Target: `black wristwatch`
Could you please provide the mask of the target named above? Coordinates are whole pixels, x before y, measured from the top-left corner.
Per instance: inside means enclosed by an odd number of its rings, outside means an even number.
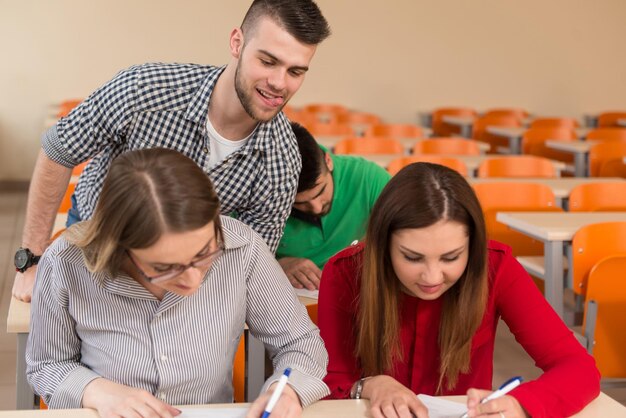
[[[14,262],[16,271],[23,273],[32,266],[37,264],[41,256],[37,256],[32,253],[28,248],[19,248],[16,252],[14,258]]]

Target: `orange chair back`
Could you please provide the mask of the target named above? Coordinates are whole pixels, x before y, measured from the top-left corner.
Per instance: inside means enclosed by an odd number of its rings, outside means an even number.
[[[440,108],[435,110],[432,114],[432,123],[433,135],[438,136],[456,136],[460,135],[460,128],[446,123],[442,120],[444,116],[473,117],[477,117],[477,113],[474,109],[461,107],[447,108]]]
[[[579,125],[578,121],[573,118],[537,118],[530,123],[530,128],[565,128],[574,129],[578,127]]]
[[[507,156],[491,158],[485,160],[479,165],[477,176],[480,177],[528,177],[551,178],[558,177],[558,172],[550,160],[542,157],[523,155],[518,155],[514,156]]]
[[[349,112],[345,113],[341,113],[337,115],[337,120],[339,123],[356,124],[367,124],[371,125],[374,124],[378,124],[382,121],[379,116],[371,113],[361,112]]]
[[[245,395],[245,377],[246,373],[245,360],[245,332],[240,338],[238,346],[234,356],[233,371],[233,378],[232,378],[234,393],[234,402],[240,403],[242,402],[246,402]]]
[[[626,174],[626,170],[622,171],[624,165],[623,160],[626,155],[626,141],[610,141],[596,144],[591,149],[589,153],[589,167],[590,175],[595,177],[610,176],[623,176],[620,174]]]
[[[494,108],[496,109],[491,109],[487,111],[483,114],[483,117],[508,117],[506,118],[512,117],[516,119],[521,123],[524,119],[528,118],[529,114],[526,110],[517,108]]]
[[[598,127],[619,127],[618,122],[619,119],[626,119],[626,112],[616,111],[618,112],[605,112],[601,113],[598,117],[598,124],[597,122]]]
[[[476,140],[490,144],[490,148],[489,152],[496,153],[499,147],[506,148],[509,146],[509,141],[505,138],[487,132],[487,127],[492,126],[517,127],[521,126],[520,118],[510,115],[495,113],[478,118],[474,122],[472,132],[472,138]]]
[[[499,241],[511,246],[514,256],[543,255],[544,246],[542,242],[533,239],[512,229],[496,220],[497,212],[507,211],[511,212],[522,211],[541,211],[546,212],[563,211],[556,204],[555,196],[551,189],[546,185],[536,183],[514,182],[500,182],[496,183],[486,183],[474,184],[473,187],[480,202],[484,213],[487,230],[489,238]]]
[[[387,167],[387,171],[393,176],[403,168],[410,164],[420,162],[425,162],[442,165],[452,169],[458,172],[463,176],[467,176],[468,174],[467,166],[461,161],[455,158],[436,155],[411,155],[413,156],[402,157],[392,161]]]
[[[568,163],[573,163],[573,154],[564,152],[548,148],[545,144],[548,139],[553,140],[570,141],[576,139],[576,134],[574,130],[569,128],[560,128],[530,128],[523,134],[522,141],[522,153],[532,155],[539,156]]]
[[[67,213],[71,207],[71,197],[75,191],[76,183],[69,183],[67,188],[60,205],[57,211],[57,213]]]
[[[351,125],[347,124],[332,123],[312,122],[305,125],[309,132],[314,136],[336,136],[349,137],[355,135],[354,131]]]
[[[408,124],[372,124],[365,132],[365,136],[378,136],[398,138],[421,138],[425,137],[424,133],[422,128],[416,125]]]
[[[60,103],[57,114],[58,119],[59,118],[67,116],[72,110],[82,102],[82,99],[69,99],[71,100],[66,100]]]
[[[612,141],[626,141],[626,128],[600,128],[594,129],[588,132],[586,136],[586,140]]]
[[[480,155],[480,149],[478,143],[472,140],[458,137],[454,137],[450,138],[431,138],[416,142],[412,150],[413,154],[440,154],[463,155]]]
[[[87,160],[86,162],[80,163],[73,168],[72,171],[72,176],[80,176],[85,167],[89,162],[91,160]]]
[[[575,234],[572,241],[572,265],[573,291],[578,294],[585,295],[587,288],[587,280],[592,267],[603,258],[607,256],[617,254],[626,255],[626,221],[621,222],[609,222],[586,225],[578,230]]]
[[[602,377],[607,378],[626,378],[626,332],[624,332],[624,318],[626,318],[626,282],[623,275],[626,270],[626,255],[605,257],[595,264],[588,276],[586,301],[594,300],[597,304],[597,315],[595,323],[595,332],[593,336],[593,349],[592,353]],[[586,325],[587,319],[587,310],[583,321],[583,330]]]
[[[396,139],[384,137],[358,137],[356,138],[347,138],[340,141],[335,145],[334,150],[336,154],[401,154],[405,151],[403,145]]]
[[[569,211],[574,212],[583,211],[587,212],[596,211],[626,211],[626,180],[625,182],[605,183],[596,183],[582,184],[577,186],[572,189],[569,195]]]
[[[305,112],[314,115],[317,121],[325,123],[336,123],[339,115],[344,114],[350,111],[344,106],[339,104],[327,103],[319,103],[317,104],[313,104],[305,105],[301,110]]]

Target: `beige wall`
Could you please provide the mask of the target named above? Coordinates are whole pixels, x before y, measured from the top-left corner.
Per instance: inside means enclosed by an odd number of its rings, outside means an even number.
[[[332,27],[333,35],[319,48],[307,80],[291,104],[327,101],[344,103],[356,109],[375,112],[391,122],[416,122],[417,112],[443,105],[467,105],[482,109],[495,106],[521,106],[537,114],[581,117],[584,113],[610,109],[626,109],[626,0],[473,0],[317,0]],[[43,121],[50,103],[86,95],[127,65],[151,61],[170,61],[221,64],[228,60],[227,42],[230,29],[239,24],[250,0],[55,0],[0,0],[0,154],[0,180],[28,180],[38,151]]]

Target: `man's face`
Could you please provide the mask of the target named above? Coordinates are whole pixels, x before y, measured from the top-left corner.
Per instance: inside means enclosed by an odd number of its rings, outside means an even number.
[[[296,195],[293,207],[299,211],[319,218],[328,214],[331,210],[334,191],[334,184],[332,174],[332,161],[326,153],[326,167],[324,167],[313,188],[301,192]]]
[[[231,52],[238,61],[235,74],[235,89],[238,97],[246,113],[253,119],[261,122],[271,120],[297,91],[303,82],[311,60],[316,50],[316,46],[301,43],[269,18],[261,17],[248,37],[239,30],[235,30],[231,36]]]

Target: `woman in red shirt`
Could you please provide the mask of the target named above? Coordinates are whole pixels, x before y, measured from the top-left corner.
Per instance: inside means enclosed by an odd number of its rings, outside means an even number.
[[[511,254],[510,247],[487,239],[481,207],[470,185],[457,172],[439,165],[418,163],[405,167],[385,187],[371,213],[365,242],[345,249],[329,260],[323,271],[319,300],[319,326],[329,354],[328,374],[325,380],[331,390],[331,398],[369,398],[373,417],[425,417],[426,410],[415,393],[434,395],[468,395],[469,416],[543,417],[566,416],[577,412],[598,395],[600,376],[594,362],[542,296],[529,276]],[[515,337],[544,372],[538,379],[522,384],[504,396],[479,405],[492,386],[493,353],[495,333],[499,317],[504,320]]]

